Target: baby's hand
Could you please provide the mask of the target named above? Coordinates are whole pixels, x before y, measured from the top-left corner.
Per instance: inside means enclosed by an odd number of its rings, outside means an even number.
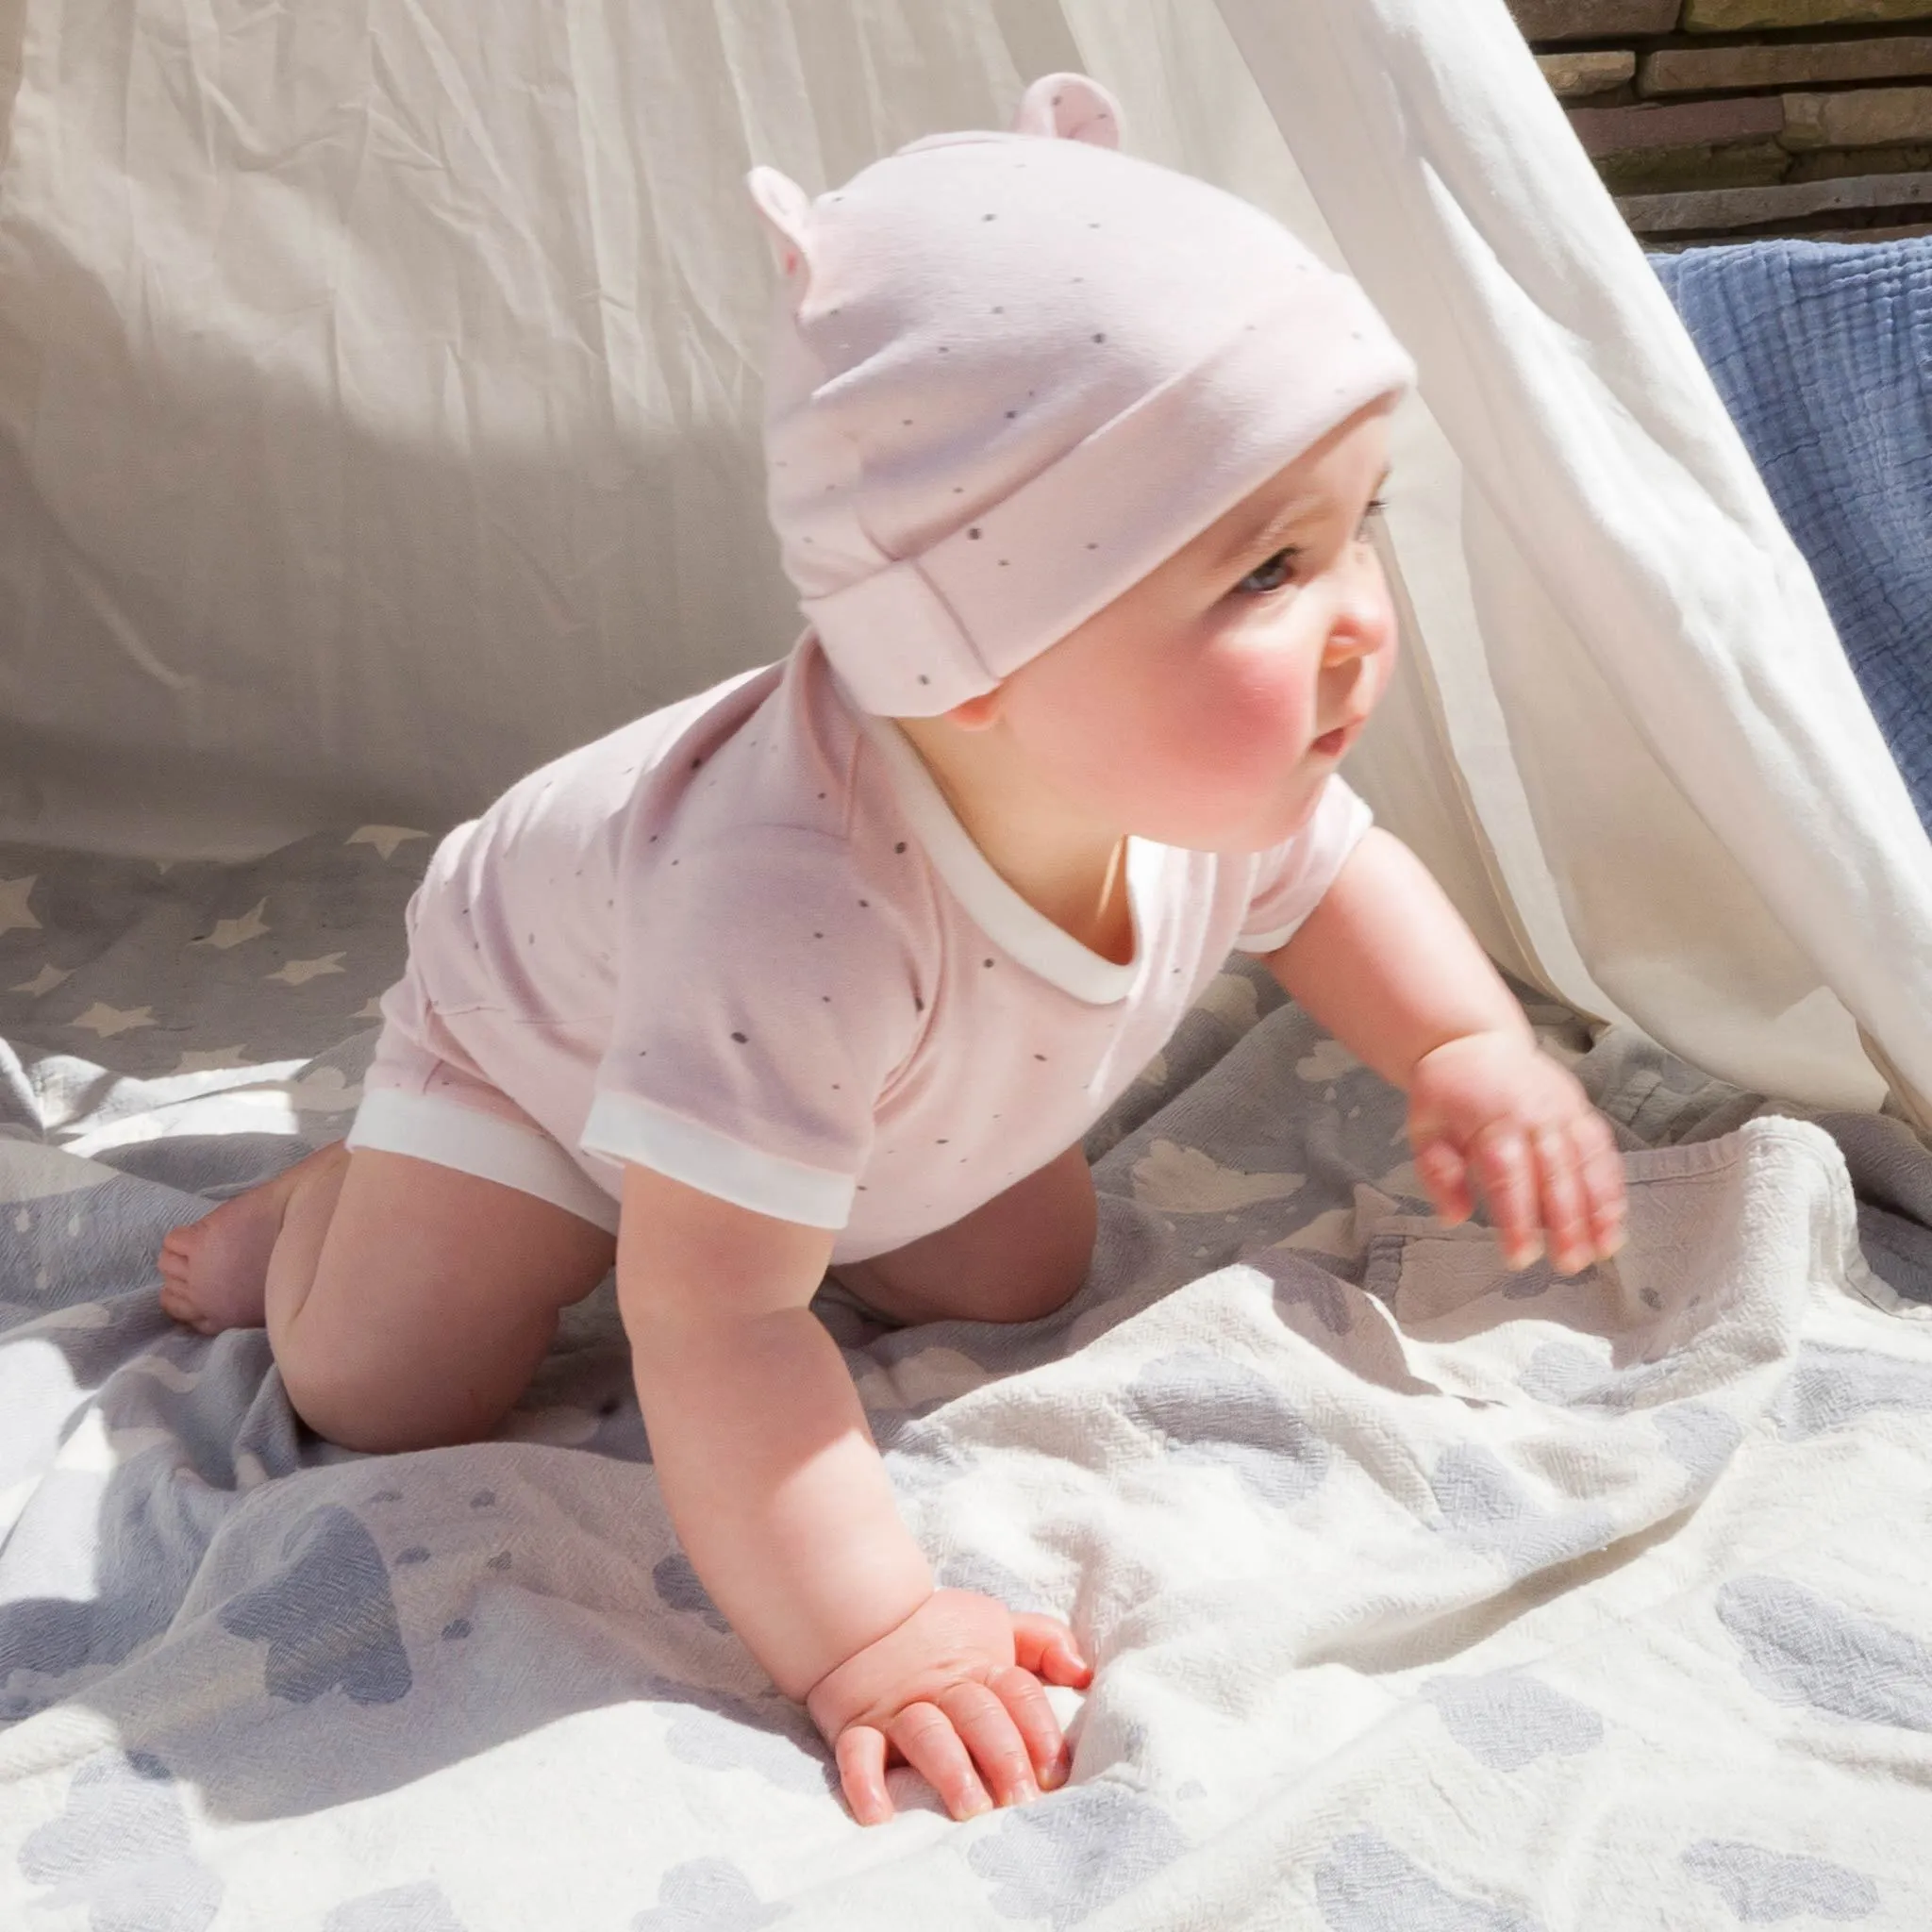
[[[1409,1088],[1408,1129],[1418,1173],[1442,1218],[1453,1226],[1473,1213],[1472,1176],[1479,1182],[1507,1260],[1511,1268],[1524,1268],[1542,1253],[1544,1228],[1557,1272],[1571,1274],[1614,1254],[1624,1242],[1624,1193],[1622,1161],[1612,1133],[1572,1074],[1524,1039],[1505,1033],[1478,1033],[1447,1041],[1418,1062]]]
[[[959,1590],[939,1590],[908,1619],[824,1676],[806,1698],[809,1713],[834,1750],[845,1795],[859,1824],[884,1823],[894,1815],[883,1774],[893,1750],[930,1782],[955,1820],[992,1809],[988,1784],[1001,1805],[1023,1803],[1064,1782],[1068,1768],[1064,1739],[1039,1680],[1080,1688],[1092,1678],[1066,1625],[1044,1615],[1012,1612],[993,1598]]]

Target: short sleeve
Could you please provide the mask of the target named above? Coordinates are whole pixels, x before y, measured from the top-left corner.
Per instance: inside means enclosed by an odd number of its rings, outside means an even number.
[[[1256,863],[1247,913],[1236,947],[1257,955],[1273,952],[1285,943],[1314,910],[1374,821],[1369,808],[1339,776],[1330,776],[1310,821],[1289,841],[1260,855]]]
[[[642,1165],[732,1203],[781,1219],[834,1229],[844,1226],[872,1145],[876,1105],[920,1033],[919,952],[907,913],[865,880],[841,840],[799,828],[752,826],[652,863],[634,880],[620,908],[616,1013],[580,1144],[586,1151]]]

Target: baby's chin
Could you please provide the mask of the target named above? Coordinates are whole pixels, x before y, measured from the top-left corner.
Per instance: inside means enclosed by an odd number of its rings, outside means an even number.
[[[1334,765],[1325,761],[1304,768],[1291,795],[1272,802],[1214,814],[1178,816],[1164,825],[1135,826],[1138,835],[1156,842],[1182,849],[1228,855],[1262,853],[1295,837],[1312,820]]]

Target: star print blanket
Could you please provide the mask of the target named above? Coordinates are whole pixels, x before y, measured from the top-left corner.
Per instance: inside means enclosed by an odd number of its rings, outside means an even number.
[[[363,828],[236,870],[0,853],[0,1924],[129,1932],[689,1932],[762,1927],[1322,1927],[1336,1932],[1757,1924],[1922,1928],[1932,1880],[1932,1593],[1924,1589],[1932,1524],[1932,1156],[1889,1119],[1786,1119],[1626,1035],[1588,1042],[1555,1011],[1535,1014],[1610,1112],[1631,1151],[1632,1243],[1618,1264],[1572,1282],[1501,1273],[1486,1236],[1431,1224],[1404,1157],[1399,1101],[1244,964],[1226,973],[1092,1139],[1104,1212],[1091,1280],[1060,1316],[1020,1329],[952,1324],[884,1333],[828,1294],[820,1309],[843,1347],[908,1521],[945,1580],[1069,1616],[1100,1666],[1091,1693],[1055,1693],[1076,1747],[1072,1785],[1031,1807],[954,1825],[903,1770],[890,1827],[852,1824],[814,1732],[737,1644],[676,1546],[658,1497],[608,1286],[575,1311],[538,1381],[498,1441],[379,1459],[329,1448],[295,1427],[259,1332],[200,1340],[160,1315],[151,1257],[165,1228],[342,1129],[373,1037],[361,1008],[394,966],[412,854],[397,828]]]

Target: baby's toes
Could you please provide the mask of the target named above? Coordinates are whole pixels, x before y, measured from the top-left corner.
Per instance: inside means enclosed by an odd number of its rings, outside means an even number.
[[[214,1332],[208,1324],[206,1314],[196,1304],[185,1279],[169,1278],[164,1281],[159,1296],[160,1307],[171,1318],[205,1335]]]
[[[184,1274],[205,1231],[205,1223],[198,1222],[174,1227],[164,1237],[160,1250],[161,1263],[165,1269],[172,1264],[175,1273]]]

